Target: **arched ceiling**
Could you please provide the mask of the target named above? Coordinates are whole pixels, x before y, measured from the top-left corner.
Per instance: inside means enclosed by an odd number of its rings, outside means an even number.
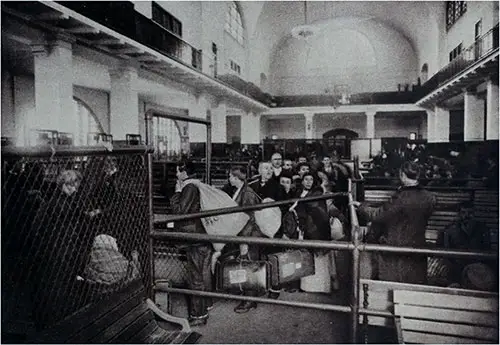
[[[430,39],[435,41],[439,26],[444,24],[444,2],[421,1],[375,1],[307,1],[307,23],[311,24],[323,22],[346,17],[377,21],[401,33],[412,46],[417,55],[421,54],[423,50],[428,49]],[[267,60],[262,54],[272,54],[286,36],[290,35],[291,30],[296,26],[305,24],[303,1],[269,1],[265,2],[254,2],[253,9],[258,11],[251,13],[245,12],[252,47],[259,51],[255,57],[269,61],[270,55]]]

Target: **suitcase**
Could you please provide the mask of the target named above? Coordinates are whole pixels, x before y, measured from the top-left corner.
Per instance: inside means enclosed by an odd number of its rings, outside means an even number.
[[[315,273],[314,255],[308,250],[299,249],[297,250],[292,250],[268,255],[268,260],[271,266],[271,281],[273,286],[277,286],[280,284],[298,280],[303,277],[316,274]]]
[[[219,262],[216,269],[216,287],[218,291],[234,292],[238,292],[246,290],[258,291],[262,292],[268,290],[270,286],[270,269],[268,261],[254,261],[242,259],[230,259],[230,260]]]

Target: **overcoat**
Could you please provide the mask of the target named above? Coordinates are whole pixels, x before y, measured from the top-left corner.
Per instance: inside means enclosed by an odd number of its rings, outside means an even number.
[[[370,207],[363,203],[358,211],[367,217],[372,223],[370,232],[367,237],[369,242],[395,246],[414,247],[424,247],[426,243],[425,238],[425,232],[426,226],[436,204],[435,196],[417,185],[409,187],[401,187],[391,200],[378,207]],[[427,257],[420,255],[404,255],[388,253],[383,253],[378,256],[379,279],[383,280],[419,284],[425,284],[427,279]]]

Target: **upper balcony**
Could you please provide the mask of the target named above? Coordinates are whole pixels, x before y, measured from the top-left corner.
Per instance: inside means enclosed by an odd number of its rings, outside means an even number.
[[[482,82],[485,78],[498,73],[499,35],[499,24],[480,37],[470,46],[446,66],[424,83],[418,92],[417,105],[425,107],[431,107],[439,102],[452,97],[462,92],[464,88],[474,86]]]
[[[178,36],[164,28],[154,21],[135,11],[133,3],[128,1],[56,1],[60,4],[95,21],[112,29],[132,39],[174,59],[187,66],[202,71],[202,64],[201,51],[183,40]]]

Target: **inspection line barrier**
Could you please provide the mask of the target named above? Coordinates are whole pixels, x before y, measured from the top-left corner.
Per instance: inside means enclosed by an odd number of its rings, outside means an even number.
[[[296,202],[301,203],[331,199],[337,196],[344,196],[348,195],[348,192],[339,192],[335,193],[330,193],[318,196],[314,196],[301,198],[297,198],[280,201],[269,202],[253,205],[231,207],[204,211],[200,212],[181,215],[168,215],[160,221],[156,221],[155,224],[164,226],[171,222],[189,220],[208,217],[233,213],[253,211],[259,210],[272,207],[276,207],[295,203]]]
[[[235,243],[256,244],[266,246],[275,246],[293,248],[319,249],[352,251],[352,281],[350,301],[349,306],[289,301],[285,301],[263,298],[185,289],[172,288],[160,280],[153,282],[153,290],[191,295],[248,301],[321,310],[351,313],[350,338],[351,343],[358,343],[358,323],[360,314],[388,317],[392,317],[392,313],[384,311],[359,308],[360,260],[360,251],[380,252],[465,258],[478,258],[490,260],[499,258],[496,252],[471,252],[460,250],[436,249],[405,247],[400,247],[385,245],[361,243],[361,232],[355,208],[352,204],[353,200],[352,189],[352,181],[349,179],[349,191],[345,193],[332,193],[320,196],[267,203],[256,205],[230,208],[200,212],[195,214],[167,216],[166,220],[154,224],[158,224],[237,212],[251,211],[298,202],[304,202],[330,199],[338,195],[348,195],[349,201],[349,210],[352,230],[350,242],[332,241],[304,240],[228,236],[175,232],[171,232],[167,230],[152,230],[151,235],[152,240],[198,242]]]

